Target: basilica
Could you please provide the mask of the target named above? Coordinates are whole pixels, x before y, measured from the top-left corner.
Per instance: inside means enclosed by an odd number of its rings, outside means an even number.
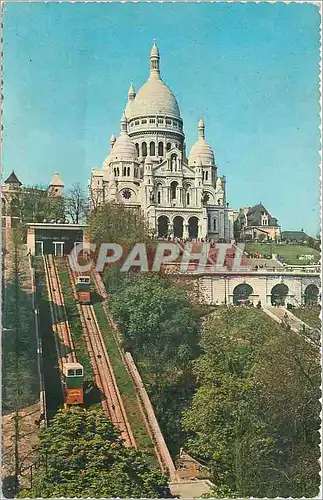
[[[152,234],[159,237],[170,237],[202,239],[207,237],[216,241],[230,241],[233,237],[233,225],[234,211],[230,209],[226,200],[226,178],[218,174],[214,153],[212,148],[206,140],[206,128],[202,117],[197,124],[197,139],[187,156],[183,124],[177,100],[168,86],[163,82],[160,72],[160,54],[155,42],[150,53],[150,73],[148,79],[137,93],[132,83],[128,92],[128,101],[121,119],[119,137],[112,135],[110,141],[110,151],[101,168],[92,169],[90,183],[90,203],[93,208],[99,204],[110,202],[124,203],[128,207],[141,209],[149,224]]]

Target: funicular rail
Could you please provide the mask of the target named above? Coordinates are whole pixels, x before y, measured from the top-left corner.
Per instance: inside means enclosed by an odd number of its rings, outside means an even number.
[[[77,362],[74,346],[66,313],[62,291],[57,269],[54,259],[52,255],[43,255],[44,262],[46,282],[49,298],[49,302],[51,313],[54,333],[56,333],[55,338],[55,342],[59,366],[61,373],[63,372],[63,363],[73,363]]]
[[[94,309],[92,305],[78,304],[77,305],[79,312],[84,333],[85,340],[91,361],[96,383],[102,394],[102,406],[113,425],[119,428],[121,435],[125,442],[126,446],[132,446],[137,447],[125,410],[105,345],[100,329],[98,325]],[[70,280],[75,298],[77,301],[76,288],[76,279],[79,273],[75,272],[69,265],[68,261],[66,261]]]

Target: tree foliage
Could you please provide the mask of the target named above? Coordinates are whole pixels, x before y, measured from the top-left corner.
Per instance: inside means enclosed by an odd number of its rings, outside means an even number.
[[[292,332],[284,332],[260,311],[230,308],[222,310],[208,321],[202,334],[201,343],[203,354],[193,363],[199,386],[190,407],[183,419],[184,427],[191,435],[187,445],[190,452],[208,464],[217,488],[228,489],[240,495],[261,497],[290,496],[296,497],[316,495],[319,487],[319,399],[320,376],[319,356],[317,349]]]
[[[149,230],[147,222],[139,209],[132,209],[122,204],[112,202],[98,207],[92,212],[89,225],[89,232],[90,240],[98,245],[106,242],[118,243],[125,248],[129,248],[136,243],[145,243],[150,241]]]
[[[195,387],[195,378],[192,374],[191,362],[199,353],[198,342],[200,319],[198,312],[191,304],[185,292],[182,288],[173,285],[170,279],[156,275],[130,274],[122,273],[115,269],[111,269],[104,274],[110,296],[109,304],[112,315],[119,326],[123,339],[125,349],[131,351],[139,367],[152,401],[160,425],[168,445],[172,453],[177,454],[183,438],[181,426],[181,413],[187,406]]]
[[[40,458],[40,466],[36,471],[33,482],[32,491],[21,491],[19,497],[46,498],[75,497],[88,498],[135,497],[133,498],[148,497],[161,498],[168,495],[167,479],[158,469],[153,469],[148,465],[144,455],[133,448],[126,448],[120,438],[119,433],[106,418],[102,410],[89,410],[79,407],[72,407],[67,410],[60,410],[53,419],[48,427],[41,432],[39,445],[36,447]]]
[[[34,186],[23,189],[19,192],[15,193],[12,198],[10,204],[9,215],[19,218],[20,222],[24,224],[32,222],[42,222],[45,220],[49,221],[54,220],[64,220],[64,200],[60,197],[52,196],[48,194],[47,189],[40,186]]]

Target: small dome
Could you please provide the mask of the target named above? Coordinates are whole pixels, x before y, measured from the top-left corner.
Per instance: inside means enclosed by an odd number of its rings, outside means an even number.
[[[119,136],[116,140],[109,155],[105,161],[104,165],[107,166],[111,163],[115,161],[133,161],[137,160],[138,156],[137,151],[135,145],[130,138],[127,133],[127,119],[124,112],[121,119],[121,131]]]
[[[127,134],[122,134],[117,138],[115,143],[110,154],[110,162],[124,160],[135,160],[138,158],[137,151],[135,145]]]
[[[190,166],[193,166],[195,161],[199,158],[203,165],[207,166],[208,165],[215,166],[215,162],[213,150],[212,148],[205,139],[204,135],[205,131],[204,121],[202,117],[198,123],[198,139],[196,143],[192,147],[189,155],[188,162]]]
[[[214,166],[215,164],[214,154],[211,146],[204,139],[200,137],[196,143],[192,147],[188,159],[189,165],[193,165],[197,158],[201,161],[203,165],[210,165]]]

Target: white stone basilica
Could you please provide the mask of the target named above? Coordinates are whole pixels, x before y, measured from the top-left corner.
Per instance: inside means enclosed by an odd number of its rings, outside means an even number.
[[[160,237],[203,238],[207,237],[216,240],[230,241],[233,237],[233,211],[226,202],[226,185],[225,176],[218,176],[213,150],[205,139],[205,126],[202,118],[198,123],[198,137],[187,158],[182,121],[178,104],[172,92],[160,78],[160,58],[158,48],[154,42],[150,55],[150,77],[137,93],[131,84],[128,94],[128,102],[122,117],[120,135],[116,138],[112,135],[110,142],[110,152],[101,169],[92,169],[90,184],[90,196],[93,207],[101,203],[113,201],[123,203],[132,208],[140,207],[148,221],[153,233]]]

